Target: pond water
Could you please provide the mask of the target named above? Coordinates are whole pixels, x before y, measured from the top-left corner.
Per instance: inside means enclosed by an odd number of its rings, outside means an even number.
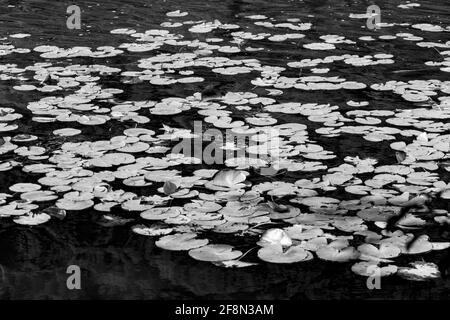
[[[403,0],[363,1],[352,0],[278,1],[254,0],[167,0],[80,1],[0,0],[0,193],[8,194],[0,196],[0,299],[441,299],[448,298],[450,282],[442,277],[421,281],[411,281],[395,275],[381,278],[381,290],[368,290],[365,277],[351,272],[357,258],[342,263],[318,258],[288,265],[261,261],[253,248],[266,227],[286,228],[297,223],[329,234],[327,242],[353,235],[349,245],[356,248],[364,243],[367,229],[381,235],[372,209],[391,213],[415,195],[450,188],[450,81],[450,2],[419,0],[416,7]],[[157,132],[141,140],[148,147],[172,147],[175,143],[162,136],[165,127],[192,130],[194,120],[202,120],[207,127],[232,128],[231,121],[240,121],[251,128],[287,124],[283,138],[292,146],[305,145],[304,149],[286,149],[292,162],[282,164],[278,175],[260,176],[256,167],[236,168],[248,171],[246,191],[261,192],[262,202],[290,205],[288,212],[315,213],[314,217],[332,216],[324,225],[297,214],[278,220],[287,211],[267,209],[271,214],[253,221],[236,219],[243,230],[222,233],[202,224],[175,222],[175,232],[193,232],[213,243],[226,243],[247,254],[245,261],[259,263],[251,267],[225,268],[191,258],[186,251],[171,251],[154,244],[161,236],[143,236],[130,230],[136,224],[150,225],[160,219],[143,220],[135,207],[130,213],[114,207],[111,225],[93,205],[105,200],[102,189],[132,191],[137,197],[157,195],[154,206],[179,206],[200,199],[226,206],[236,195],[213,196],[216,191],[230,191],[230,186],[205,188],[201,183],[182,182],[197,193],[193,199],[173,196],[169,203],[160,189],[170,172],[159,172],[148,186],[123,185],[124,176],[114,178],[113,171],[142,157],[164,158],[164,164],[153,159],[135,177],[156,170],[179,170],[178,177],[192,176],[199,169],[223,170],[226,164],[196,164],[165,158],[164,153],[134,152],[136,140],[127,141],[133,160],[91,161],[108,152],[88,154],[81,143],[123,136],[126,129],[139,127]],[[449,192],[434,201],[434,213],[418,210],[399,230],[404,233],[425,231],[431,242],[448,244],[450,234],[441,227],[449,222]],[[392,264],[401,268],[419,260],[437,264],[448,255],[448,249],[430,250],[419,248],[417,254],[392,255]],[[39,225],[32,214],[55,204],[68,212],[63,220],[54,217]],[[81,290],[67,290],[67,266],[76,264],[82,269]],[[381,28],[371,30],[366,27],[366,9],[375,3],[381,10]],[[81,9],[81,29],[68,29],[66,8],[73,3]],[[106,170],[97,186],[78,178]],[[270,221],[276,223],[252,232],[238,232]],[[225,177],[226,183],[242,182],[241,176]],[[203,98],[211,91],[219,98],[210,102]],[[75,175],[75,167],[89,169],[87,173]],[[39,184],[50,193],[33,193]],[[51,176],[52,171],[61,173],[58,184]],[[25,135],[35,136],[37,140],[23,142]],[[86,206],[85,210],[70,210],[76,205]],[[186,100],[182,102],[163,100],[175,97]],[[54,131],[65,128],[79,129],[58,133]],[[72,94],[72,101],[57,100]],[[66,151],[77,159],[63,158]],[[382,234],[385,239],[395,238],[394,234]],[[201,91],[204,102],[193,95]],[[79,47],[78,52],[61,50]],[[360,202],[367,194],[375,197]],[[405,199],[385,201],[397,196]],[[30,218],[17,221],[19,215]],[[37,146],[45,149],[19,148]],[[199,220],[215,220],[208,216]],[[358,217],[350,221],[342,217]]]

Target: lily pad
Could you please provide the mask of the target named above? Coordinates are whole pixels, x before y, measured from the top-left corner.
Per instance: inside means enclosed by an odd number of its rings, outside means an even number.
[[[161,238],[155,242],[156,246],[166,250],[177,251],[185,251],[190,250],[196,248],[202,247],[208,244],[209,241],[206,239],[196,239],[197,234],[193,233],[178,233],[171,235],[167,235]]]
[[[313,259],[313,255],[308,251],[299,246],[293,246],[289,247],[285,252],[282,246],[278,244],[272,244],[263,247],[259,249],[257,254],[260,259],[267,262],[274,263],[294,263],[308,261]]]
[[[200,261],[207,261],[214,262],[228,260],[233,260],[238,258],[242,255],[242,251],[234,250],[232,246],[223,244],[210,244],[199,248],[193,249],[189,251],[189,255],[193,258]]]

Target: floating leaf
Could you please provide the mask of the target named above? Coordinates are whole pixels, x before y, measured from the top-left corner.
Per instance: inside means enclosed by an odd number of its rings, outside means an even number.
[[[228,260],[233,260],[241,256],[242,252],[237,250],[233,250],[233,247],[229,245],[219,244],[210,244],[199,248],[193,249],[189,251],[189,255],[193,258],[200,261],[207,261],[214,262]]]
[[[398,269],[395,265],[389,265],[381,267],[378,266],[377,263],[373,262],[367,262],[363,261],[365,262],[359,262],[353,265],[351,269],[353,272],[359,275],[366,277],[377,277],[375,276],[383,277],[391,275],[396,273]]]
[[[140,235],[151,236],[160,236],[170,234],[173,230],[174,229],[167,226],[168,225],[158,224],[148,227],[144,225],[140,224],[139,225],[135,225],[130,229],[135,233]]]
[[[177,251],[185,251],[201,247],[207,245],[209,241],[206,239],[196,239],[196,233],[176,233],[178,234],[168,235],[161,238],[155,242],[156,246],[166,250]]]
[[[354,248],[338,242],[333,242],[328,245],[324,247],[319,248],[316,253],[319,258],[325,260],[339,262],[345,262],[353,260],[359,258],[360,255],[358,251]]]
[[[440,273],[437,265],[433,263],[429,263],[420,261],[416,262],[410,263],[411,267],[399,267],[397,274],[401,277],[408,280],[419,281],[423,281],[440,278]]]
[[[261,260],[272,263],[293,263],[307,261],[313,259],[312,254],[308,251],[299,246],[293,246],[289,247],[286,251],[283,251],[283,247],[278,244],[271,244],[265,246],[258,250],[258,256]]]
[[[15,223],[23,225],[28,225],[32,226],[42,224],[50,220],[51,217],[48,214],[44,213],[38,213],[36,214],[30,213],[28,214],[22,215],[18,217],[13,220]]]
[[[243,262],[245,261],[235,260],[227,260],[223,261],[218,261],[212,262],[214,265],[227,268],[240,268],[253,266],[258,265],[257,263]]]

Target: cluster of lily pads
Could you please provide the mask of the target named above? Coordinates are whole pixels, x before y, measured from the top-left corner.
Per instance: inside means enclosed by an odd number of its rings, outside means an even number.
[[[51,138],[25,133],[24,112],[8,106],[0,106],[0,171],[21,170],[27,174],[27,182],[18,182],[8,186],[9,192],[0,193],[0,218],[33,227],[84,210],[94,210],[100,217],[97,222],[106,227],[129,225],[134,233],[155,238],[156,247],[173,251],[187,251],[192,258],[224,267],[252,267],[260,260],[270,263],[295,263],[318,259],[335,262],[352,262],[352,271],[364,277],[376,272],[382,276],[396,274],[407,279],[420,280],[439,277],[437,266],[431,262],[413,262],[410,267],[394,265],[394,259],[402,255],[411,256],[450,248],[450,242],[433,240],[424,234],[410,245],[414,233],[432,225],[449,225],[450,215],[446,208],[415,208],[397,222],[395,231],[387,230],[387,222],[414,198],[437,192],[443,201],[450,199],[448,175],[450,168],[450,81],[435,80],[388,81],[370,84],[338,76],[324,76],[336,66],[376,68],[396,63],[394,55],[384,52],[364,56],[347,53],[286,62],[284,66],[267,64],[255,58],[248,58],[249,53],[263,51],[266,41],[300,44],[303,49],[326,53],[333,50],[345,50],[376,39],[369,35],[355,39],[333,34],[320,36],[316,43],[306,34],[315,26],[299,19],[280,21],[261,15],[246,16],[253,28],[260,28],[261,32],[253,33],[243,26],[212,21],[191,21],[187,12],[171,11],[159,29],[141,31],[125,28],[111,30],[111,35],[133,39],[118,46],[60,48],[52,45],[39,45],[32,50],[17,48],[5,38],[1,38],[0,55],[37,53],[42,61],[23,68],[15,64],[0,64],[0,80],[14,81],[12,88],[19,93],[38,92],[46,95],[26,106],[33,122],[58,126]],[[258,146],[225,142],[222,149],[243,150],[245,155],[228,157],[222,166],[205,166],[201,157],[171,152],[178,139],[198,139],[190,126],[178,127],[166,124],[179,114],[202,119],[205,128],[227,129],[258,142]],[[104,87],[103,78],[116,75],[126,85],[144,84],[151,87],[206,86],[211,76],[229,81],[245,74],[250,89],[207,95],[201,89],[189,95],[137,101],[119,99],[124,89]],[[376,143],[388,141],[397,162],[386,164],[379,159],[360,157],[356,154],[339,157],[323,143],[345,135]],[[388,92],[409,107],[377,109],[368,101],[347,100],[343,105],[303,101],[300,94],[310,91],[327,92],[360,92],[364,90],[376,94]],[[432,42],[414,34],[415,29],[427,32],[450,32],[449,27],[426,24],[400,24],[411,32],[379,35],[381,41],[400,39],[414,42],[418,47],[440,49],[441,61],[429,61],[424,64],[445,73],[450,71],[450,42]],[[62,59],[102,58],[139,55],[133,68],[61,63]],[[86,136],[87,127],[105,127],[117,123],[127,127],[115,136],[108,132],[99,138]],[[276,170],[272,176],[261,175],[260,170],[269,166]],[[299,98],[286,100],[282,95],[293,89]],[[232,241],[225,243],[215,241],[218,235],[226,235]],[[350,18],[367,18],[367,14],[351,14]],[[18,34],[9,37],[19,40],[30,35]],[[383,22],[382,29],[400,25]],[[263,159],[247,155],[270,155]],[[241,240],[242,246],[230,245]]]

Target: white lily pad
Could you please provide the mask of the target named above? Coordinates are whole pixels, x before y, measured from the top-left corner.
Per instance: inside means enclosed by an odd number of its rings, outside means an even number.
[[[214,262],[228,260],[233,260],[239,258],[242,254],[242,252],[238,250],[233,250],[233,246],[222,244],[210,244],[199,248],[193,249],[189,251],[189,255],[193,258],[200,261],[205,261]]]
[[[313,259],[313,255],[308,251],[299,246],[292,246],[284,251],[282,246],[278,244],[272,244],[263,247],[259,249],[257,254],[260,259],[267,262],[274,263],[294,263],[308,261]]]
[[[155,242],[156,246],[166,250],[177,251],[185,251],[201,247],[207,245],[209,241],[206,239],[196,239],[197,234],[193,233],[178,233],[171,235],[167,235],[161,238]]]

